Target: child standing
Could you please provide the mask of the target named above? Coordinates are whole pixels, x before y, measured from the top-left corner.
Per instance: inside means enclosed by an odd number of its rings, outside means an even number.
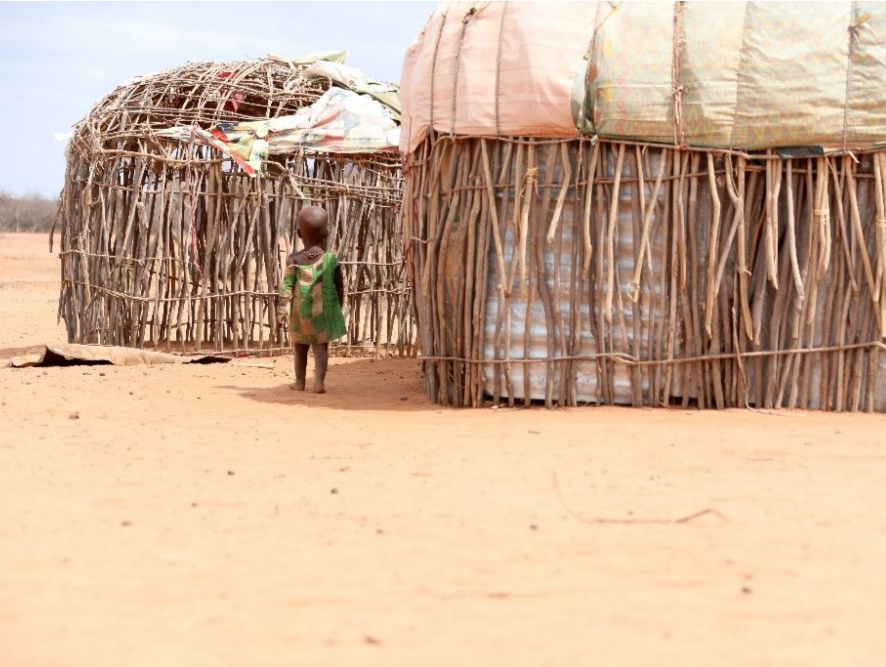
[[[315,361],[314,393],[325,393],[325,379],[328,363],[328,343],[339,338],[347,333],[342,311],[344,295],[341,268],[335,255],[326,251],[328,232],[328,215],[322,207],[308,206],[300,210],[297,217],[297,233],[303,244],[303,249],[290,255],[287,261],[278,306],[278,321],[282,326],[287,318],[287,305],[290,312],[288,316],[295,360],[295,383],[292,389],[305,390],[305,384],[308,350],[313,349]]]

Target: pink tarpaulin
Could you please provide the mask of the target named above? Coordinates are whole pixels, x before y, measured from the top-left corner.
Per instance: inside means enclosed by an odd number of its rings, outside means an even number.
[[[408,154],[419,144],[430,127],[440,132],[479,136],[513,135],[532,136],[578,136],[571,101],[576,79],[583,88],[586,65],[582,67],[597,18],[597,4],[589,2],[453,2],[440,5],[406,54],[401,84],[404,113],[402,120],[401,150]]]

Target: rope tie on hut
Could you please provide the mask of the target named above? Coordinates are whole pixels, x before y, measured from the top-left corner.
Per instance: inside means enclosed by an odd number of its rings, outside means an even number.
[[[494,113],[495,121],[495,137],[501,137],[500,114],[500,100],[501,96],[500,87],[500,83],[502,52],[502,45],[505,23],[508,7],[507,3],[502,5],[498,34],[496,53],[496,66],[495,75],[494,98],[495,109]]]
[[[674,142],[676,146],[681,147],[685,145],[685,127],[683,109],[683,99],[684,87],[681,83],[680,61],[681,33],[682,2],[678,1],[674,3],[672,50],[672,90],[674,117]]]
[[[477,13],[478,9],[476,6],[472,6],[462,19],[460,33],[456,53],[452,89],[452,101],[450,114],[451,120],[450,137],[454,136],[455,132],[457,115],[458,81],[459,72],[461,64],[461,54],[464,42],[467,27],[472,17]]]
[[[852,73],[853,63],[856,58],[856,43],[863,44],[862,34],[864,30],[869,31],[876,39],[880,39],[878,34],[870,24],[871,15],[868,13],[858,14],[858,3],[854,1],[850,3],[850,22],[848,28],[848,40],[845,95],[843,126],[843,135],[842,152],[851,154],[848,147],[848,134],[849,118],[851,114],[850,101],[852,94]]]

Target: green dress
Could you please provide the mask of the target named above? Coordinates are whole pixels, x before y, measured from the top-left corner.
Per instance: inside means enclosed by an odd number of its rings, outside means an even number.
[[[327,343],[345,335],[347,330],[335,285],[335,277],[339,264],[334,254],[326,252],[312,264],[301,264],[289,263],[286,267],[283,284],[280,293],[281,299],[290,303],[290,323],[291,339],[294,344],[305,344],[309,345]]]

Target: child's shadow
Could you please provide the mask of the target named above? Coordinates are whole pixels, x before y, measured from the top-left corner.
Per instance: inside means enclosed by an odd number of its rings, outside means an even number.
[[[285,405],[297,405],[344,410],[426,411],[439,410],[440,406],[431,403],[426,396],[423,382],[417,359],[353,359],[331,359],[326,381],[326,394],[316,394],[312,391],[313,381],[313,364],[309,361],[306,388],[303,392],[292,389],[293,377],[276,376],[274,386],[257,386],[249,387],[229,385],[216,388],[236,392],[241,396],[258,402]]]

